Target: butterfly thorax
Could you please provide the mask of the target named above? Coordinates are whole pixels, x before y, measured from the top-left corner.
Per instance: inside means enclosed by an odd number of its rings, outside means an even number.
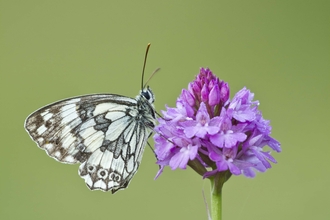
[[[155,126],[155,112],[153,104],[154,100],[154,95],[149,87],[147,87],[147,88],[141,91],[139,96],[137,96],[137,107],[138,111],[136,119],[137,120],[144,124],[145,126],[151,128],[152,130]]]

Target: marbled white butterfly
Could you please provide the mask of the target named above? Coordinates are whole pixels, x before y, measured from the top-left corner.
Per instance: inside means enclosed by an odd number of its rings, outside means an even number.
[[[120,189],[125,189],[137,171],[140,164],[147,141],[155,126],[154,96],[150,88],[145,86],[142,81],[142,89],[139,95],[135,99],[115,94],[98,94],[75,97],[59,101],[46,106],[39,109],[28,116],[25,122],[25,129],[40,148],[46,151],[49,156],[60,162],[70,164],[81,163],[78,173],[85,181],[88,187],[92,190],[110,191],[114,193]],[[142,78],[143,78],[147,55],[150,44],[148,44],[143,67]]]

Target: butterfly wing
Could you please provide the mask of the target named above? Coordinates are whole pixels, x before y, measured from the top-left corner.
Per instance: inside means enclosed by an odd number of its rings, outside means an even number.
[[[98,189],[105,191],[111,190],[113,193],[122,188],[126,188],[128,184],[138,169],[147,140],[152,131],[154,123],[150,115],[154,115],[154,110],[152,106],[145,102],[143,114],[138,108],[138,100],[119,95],[107,94],[98,94],[96,95],[87,95],[64,100],[51,104],[40,109],[31,114],[25,121],[25,127],[31,137],[37,144],[40,148],[45,150],[49,156],[60,162],[69,164],[80,163],[79,174],[85,181],[88,187],[93,190]]]

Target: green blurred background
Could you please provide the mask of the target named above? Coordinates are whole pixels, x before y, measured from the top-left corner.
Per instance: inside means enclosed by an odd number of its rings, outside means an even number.
[[[224,219],[328,219],[330,215],[329,136],[330,12],[330,1],[303,1],[299,0],[265,1],[66,1],[0,1],[0,44],[1,144],[0,219],[208,219],[202,193],[209,199],[209,182],[203,180],[190,169],[173,171],[168,168],[158,180],[153,180],[158,168],[151,150],[146,149],[142,164],[138,172],[127,189],[114,194],[88,190],[83,180],[77,175],[78,165],[64,165],[48,157],[29,137],[23,127],[24,120],[31,112],[44,105],[68,97],[92,93],[115,93],[135,97],[140,89],[141,72],[146,45],[152,42],[146,72],[147,76],[159,66],[162,70],[151,80],[150,85],[156,95],[156,108],[159,112],[166,104],[173,106],[178,95],[196,75],[201,67],[208,67],[221,78],[230,84],[232,95],[244,86],[252,90],[266,119],[270,119],[273,130],[273,137],[281,142],[283,150],[280,154],[273,154],[279,163],[265,173],[258,174],[255,179],[248,179],[242,176],[234,177],[225,184],[223,202]]]

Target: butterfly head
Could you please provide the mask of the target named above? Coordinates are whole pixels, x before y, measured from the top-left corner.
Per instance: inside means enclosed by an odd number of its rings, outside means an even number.
[[[149,87],[148,85],[148,87],[143,89],[140,93],[140,96],[143,96],[151,105],[155,100],[155,99],[154,95],[152,91]]]

